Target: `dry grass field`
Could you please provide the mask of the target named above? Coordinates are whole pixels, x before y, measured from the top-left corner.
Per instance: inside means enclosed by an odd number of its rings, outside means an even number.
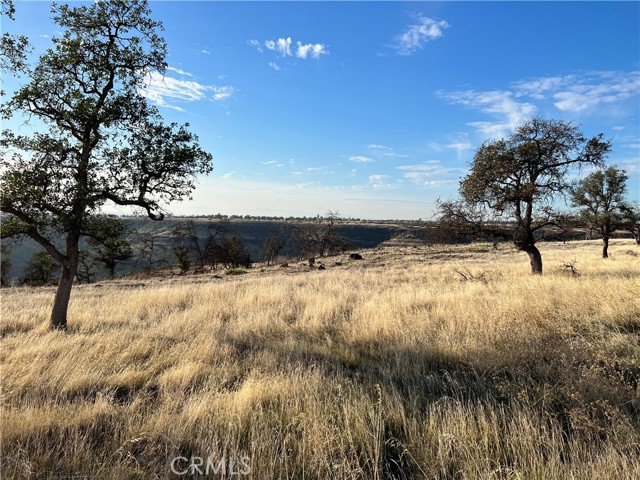
[[[236,275],[117,281],[76,287],[72,296],[68,333],[47,330],[52,288],[2,290],[1,349],[2,379],[2,478],[85,478],[108,479],[203,478],[208,458],[220,469],[206,478],[298,479],[640,479],[640,249],[629,240],[613,240],[609,260],[601,260],[599,242],[542,243],[545,275],[532,277],[526,255],[506,246],[388,246],[362,252],[365,261],[350,261],[347,256],[325,259],[326,271],[311,270],[299,261],[287,268],[271,267]],[[196,456],[196,468],[182,476],[172,473],[170,461],[180,455],[180,474]],[[572,275],[562,264],[574,261],[580,275]]]

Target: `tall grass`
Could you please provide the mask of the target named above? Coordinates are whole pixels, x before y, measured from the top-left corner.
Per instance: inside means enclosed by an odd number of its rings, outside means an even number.
[[[173,457],[249,458],[250,478],[328,479],[631,478],[640,478],[640,296],[640,261],[630,240],[612,242],[610,261],[600,260],[598,246],[592,242],[542,245],[546,275],[531,277],[525,255],[492,246],[389,248],[365,252],[365,262],[342,260],[343,266],[292,274],[278,268],[225,279],[198,277],[176,281],[118,282],[76,288],[70,308],[70,331],[50,332],[46,326],[52,294],[50,289],[10,289],[2,292],[1,350],[2,362],[2,478],[173,478],[169,463]],[[580,276],[565,272],[562,263],[575,260]]]

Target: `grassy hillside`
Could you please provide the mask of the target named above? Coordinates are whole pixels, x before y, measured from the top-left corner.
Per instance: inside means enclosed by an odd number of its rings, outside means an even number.
[[[526,255],[507,247],[478,244],[446,247],[390,246],[364,252],[364,262],[338,257],[325,260],[326,271],[312,270],[300,263],[221,278],[211,276],[104,283],[78,287],[71,298],[69,333],[46,330],[53,289],[10,289],[2,292],[2,478],[57,478],[84,475],[99,479],[174,478],[169,465],[175,456],[223,459],[246,462],[251,474],[232,478],[276,479],[487,478],[568,479],[640,478],[640,250],[629,240],[615,240],[610,248],[611,260],[600,260],[599,242],[542,245],[545,276],[531,277]],[[571,274],[562,264],[573,260],[580,275]]]

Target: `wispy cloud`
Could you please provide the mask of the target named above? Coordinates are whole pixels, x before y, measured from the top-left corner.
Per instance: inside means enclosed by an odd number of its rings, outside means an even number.
[[[528,95],[532,98],[539,99],[551,98],[555,100],[554,105],[557,109],[576,113],[594,109],[601,104],[612,103],[626,100],[635,96],[640,92],[640,72],[602,71],[598,72],[587,72],[562,76],[544,77],[535,78],[515,83],[513,86],[516,94],[520,96]]]
[[[360,163],[371,163],[375,161],[372,158],[360,155],[357,155],[353,156],[349,156],[348,159],[349,160],[353,162]]]
[[[269,67],[270,67],[277,71],[281,70],[280,66],[276,63],[274,62],[270,62],[268,63]]]
[[[403,33],[395,37],[393,47],[399,55],[412,55],[423,48],[426,43],[430,41],[435,40],[443,36],[443,31],[449,27],[448,22],[441,20],[437,20],[418,14],[414,16],[415,22],[407,27]]]
[[[416,184],[429,186],[451,184],[457,182],[457,179],[451,178],[452,175],[461,173],[464,170],[460,168],[451,168],[443,167],[438,160],[434,160],[418,164],[398,166],[397,169],[403,172],[402,177]]]
[[[395,153],[393,148],[379,144],[370,144],[366,147],[371,150],[373,155],[379,158],[381,156],[401,158],[406,158],[408,155]]]
[[[231,86],[206,85],[193,80],[180,79],[161,74],[157,72],[152,71],[147,74],[145,82],[140,89],[140,93],[158,106],[183,111],[184,109],[173,102],[177,101],[186,102],[191,102],[203,100],[220,101],[226,100],[233,95],[235,89]],[[169,67],[168,70],[190,78],[193,75],[178,69]]]
[[[258,52],[263,53],[264,51],[263,47],[270,51],[277,53],[282,57],[293,57],[301,59],[306,59],[308,58],[317,59],[321,56],[330,54],[325,43],[308,43],[304,44],[296,40],[295,45],[291,37],[285,38],[279,38],[275,40],[267,40],[262,43],[256,40],[249,40],[247,43],[257,49]],[[271,66],[272,61],[269,65]]]
[[[477,109],[485,113],[491,114],[496,117],[496,121],[477,121],[467,123],[486,136],[495,138],[504,136],[507,131],[511,130],[517,125],[531,117],[536,111],[536,107],[532,103],[517,101],[513,92],[504,90],[499,90],[480,92],[471,90],[452,92],[438,92],[439,96],[454,103]]]
[[[370,186],[376,189],[387,189],[396,188],[400,185],[395,185],[389,182],[390,176],[383,174],[375,174],[368,177],[370,184]]]
[[[284,164],[274,160],[269,160],[271,161],[265,161],[261,162],[261,164],[273,167],[283,167],[284,165]]]
[[[168,69],[166,70],[171,71],[183,76],[192,77],[192,74],[180,69],[173,67],[170,66],[166,68]]]
[[[258,51],[259,53],[263,53],[262,44],[257,40],[253,39],[246,42],[251,46],[255,47]]]
[[[517,125],[530,118],[538,111],[537,105],[541,105],[543,110],[554,108],[561,112],[585,115],[600,112],[605,105],[619,106],[640,94],[640,72],[602,71],[598,72],[590,71],[563,75],[533,78],[512,83],[507,89],[501,90],[481,91],[469,90],[450,92],[436,92],[441,98],[491,115],[491,120],[474,121],[468,124],[487,137],[501,137]]]

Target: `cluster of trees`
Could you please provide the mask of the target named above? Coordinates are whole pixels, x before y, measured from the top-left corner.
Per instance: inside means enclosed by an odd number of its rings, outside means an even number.
[[[329,211],[326,217],[324,217],[325,223],[316,223],[297,225],[292,226],[292,238],[301,257],[312,257],[330,255],[348,250],[353,247],[345,238],[339,235],[336,231],[335,225],[340,219],[339,212]]]
[[[208,269],[216,270],[220,266],[227,268],[249,267],[252,261],[250,254],[242,238],[231,231],[227,220],[220,220],[216,222],[210,222],[205,225],[206,235],[200,236],[195,221],[191,220],[173,228],[173,242],[172,249],[180,269],[181,274],[186,274],[193,268],[193,273],[200,273]]]
[[[227,218],[215,217],[214,221],[198,223],[193,220],[186,221],[173,229],[172,234],[173,239],[171,248],[181,273],[201,273],[207,270],[215,270],[221,266],[225,268],[249,267],[252,262],[251,256],[242,237],[232,231],[231,223]],[[345,251],[353,247],[347,240],[338,234],[335,227],[340,220],[339,212],[330,212],[323,218],[324,223],[314,222],[291,226],[286,230],[266,236],[262,241],[260,255],[262,260],[269,265],[276,262],[286,249],[291,253],[295,252],[300,258],[320,257]]]
[[[605,159],[611,149],[611,142],[603,139],[602,134],[589,138],[584,137],[579,128],[568,122],[539,118],[535,118],[520,125],[505,139],[487,141],[475,152],[469,174],[460,181],[460,199],[438,202],[438,219],[440,227],[451,234],[478,237],[509,238],[517,249],[529,255],[532,273],[541,274],[543,269],[542,258],[536,245],[543,231],[550,228],[584,227],[599,233],[603,239],[603,257],[608,257],[608,240],[615,230],[626,229],[633,232],[637,242],[640,241],[639,229],[640,209],[625,199],[627,174],[613,165],[606,168]],[[560,196],[569,197],[572,206],[578,209],[576,214],[557,211],[554,206]],[[569,179],[569,172],[589,167],[596,169],[576,184]]]

